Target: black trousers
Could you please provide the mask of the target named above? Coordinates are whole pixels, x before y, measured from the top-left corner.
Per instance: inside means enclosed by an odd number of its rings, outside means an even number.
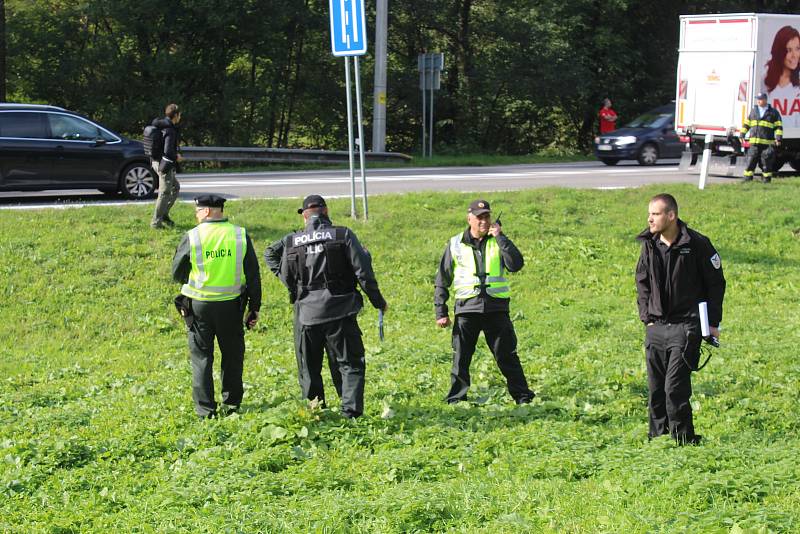
[[[507,312],[471,314],[456,314],[452,332],[453,362],[451,373],[451,388],[445,400],[450,403],[466,400],[470,382],[469,368],[475,351],[480,332],[483,331],[487,345],[492,353],[501,372],[506,379],[509,393],[517,403],[530,402],[535,395],[529,388],[517,352],[517,339],[513,325]]]
[[[243,397],[243,362],[245,349],[243,323],[243,312],[240,307],[240,298],[228,301],[212,302],[192,300],[192,308],[195,319],[188,333],[188,340],[193,378],[192,390],[196,413],[200,416],[208,416],[216,413],[217,405],[215,399],[213,378],[214,344],[215,337],[219,345],[221,354],[221,369],[222,403],[237,409]]]
[[[295,321],[295,344],[299,382],[303,396],[308,400],[318,399],[324,403],[325,396],[321,373],[323,358],[323,351],[327,351],[329,366],[334,386],[341,400],[341,412],[348,417],[357,417],[363,414],[363,404],[365,377],[365,356],[361,330],[358,325],[356,315],[352,315],[344,318],[316,325],[301,325]]]
[[[765,180],[771,178],[776,162],[774,145],[751,144],[746,155],[748,159],[744,173],[744,178],[752,178],[756,167],[760,163],[762,171],[762,175]]]
[[[691,378],[691,369],[697,369],[701,339],[699,323],[657,323],[646,327],[645,343],[649,393],[649,437],[652,438],[669,433],[673,438],[683,442],[691,441],[695,435],[690,397],[692,393]]]

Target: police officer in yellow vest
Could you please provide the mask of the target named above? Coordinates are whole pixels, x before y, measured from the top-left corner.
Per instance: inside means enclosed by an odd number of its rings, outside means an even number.
[[[259,264],[251,239],[244,228],[231,224],[223,214],[224,198],[214,195],[205,195],[195,198],[195,215],[199,224],[185,235],[179,245],[173,259],[172,270],[174,281],[182,283],[181,294],[187,297],[194,320],[189,328],[188,339],[193,377],[193,396],[196,413],[201,419],[215,417],[217,413],[213,380],[214,338],[218,341],[221,353],[221,371],[223,414],[238,411],[243,394],[244,323],[243,319],[246,303],[250,303],[246,320],[248,328],[254,327],[258,319],[262,298]]]
[[[509,393],[518,404],[529,403],[535,395],[528,385],[517,352],[517,340],[514,328],[509,316],[510,287],[505,273],[519,271],[524,265],[522,254],[503,232],[499,221],[492,223],[489,202],[475,199],[469,206],[467,218],[469,226],[465,231],[452,237],[444,251],[435,282],[434,301],[438,326],[445,328],[451,324],[448,312],[449,287],[453,284],[455,292],[455,315],[452,332],[453,360],[451,375],[451,387],[446,399],[449,404],[466,400],[470,382],[469,368],[480,332],[484,332],[485,340],[506,380]]]
[[[748,117],[744,122],[740,135],[743,142],[746,137],[750,144],[747,154],[748,159],[744,173],[744,181],[752,181],[756,166],[760,163],[762,170],[762,179],[763,183],[769,183],[776,166],[776,159],[775,146],[780,146],[783,133],[781,115],[767,102],[768,96],[765,92],[760,92],[756,97],[757,104],[753,107]]]

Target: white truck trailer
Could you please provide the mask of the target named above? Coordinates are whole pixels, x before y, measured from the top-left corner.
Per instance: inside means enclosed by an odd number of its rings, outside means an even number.
[[[762,91],[768,94],[770,104],[781,114],[783,121],[783,142],[777,149],[778,169],[788,162],[795,170],[800,170],[800,15],[764,14],[740,14],[689,15],[680,17],[679,57],[677,72],[675,129],[686,145],[682,165],[694,164],[708,134],[712,136],[711,173],[741,176],[744,164],[744,148],[739,141],[739,132],[753,105],[755,95]]]

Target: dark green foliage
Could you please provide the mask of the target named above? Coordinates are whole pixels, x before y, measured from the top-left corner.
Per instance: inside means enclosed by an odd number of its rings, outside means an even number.
[[[49,103],[81,111],[122,132],[135,135],[171,101],[180,103],[185,111],[185,138],[191,144],[342,149],[347,146],[343,62],[330,54],[328,2],[304,0],[283,2],[252,0],[83,0],[6,0],[8,100]],[[674,99],[679,14],[746,11],[796,12],[797,2],[706,2],[623,0],[532,1],[528,0],[392,0],[389,8],[387,149],[414,153],[419,150],[421,97],[418,87],[417,54],[423,50],[444,52],[446,65],[441,91],[436,94],[436,151],[444,153],[476,152],[518,155],[550,150],[561,151],[587,150],[596,129],[596,115],[603,97],[610,96],[624,124],[640,112]],[[370,51],[362,60],[363,101],[367,126],[371,122],[374,27],[374,2],[367,2]]]

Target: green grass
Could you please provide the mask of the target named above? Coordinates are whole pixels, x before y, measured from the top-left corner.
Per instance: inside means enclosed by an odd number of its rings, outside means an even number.
[[[542,153],[518,156],[477,154],[441,155],[435,155],[430,158],[423,158],[415,154],[410,162],[374,163],[367,161],[366,169],[385,168],[399,168],[434,167],[483,166],[548,163],[555,163],[579,161],[593,161],[595,156],[575,153]],[[334,164],[322,164],[300,163],[296,164],[280,163],[256,165],[245,165],[229,163],[218,163],[206,164],[185,162],[182,166],[182,172],[186,174],[197,173],[239,172],[280,171],[294,171],[328,169],[346,169],[350,166],[346,163]],[[358,169],[358,156],[356,152],[355,165]]]
[[[372,252],[380,284],[390,304],[386,342],[378,342],[373,309],[360,315],[368,355],[366,415],[355,422],[341,419],[335,399],[329,410],[312,410],[299,397],[286,290],[266,271],[264,321],[247,336],[243,414],[201,423],[193,415],[185,332],[170,302],[178,287],[170,281],[169,264],[181,233],[192,226],[192,210],[179,203],[174,213],[179,229],[150,231],[148,205],[0,212],[0,271],[3,325],[0,337],[0,532],[549,532],[792,532],[800,525],[800,416],[797,411],[800,332],[797,302],[800,283],[800,179],[771,184],[711,186],[703,193],[688,185],[668,186],[681,203],[681,216],[718,245],[728,282],[721,349],[694,379],[695,425],[707,440],[699,447],[677,447],[667,438],[647,442],[646,375],[632,278],[639,247],[632,238],[644,227],[648,199],[662,187],[609,191],[545,189],[491,195],[508,233],[526,256],[526,267],[512,278],[512,307],[523,365],[537,397],[531,406],[515,407],[485,345],[473,361],[473,403],[449,406],[442,402],[449,384],[450,336],[434,326],[431,283],[446,240],[464,226],[464,209],[471,197],[459,193],[380,196],[371,199],[372,221],[349,223],[347,199],[331,201],[333,221],[351,225]],[[229,202],[229,216],[249,229],[258,250],[299,225],[295,200]]]

